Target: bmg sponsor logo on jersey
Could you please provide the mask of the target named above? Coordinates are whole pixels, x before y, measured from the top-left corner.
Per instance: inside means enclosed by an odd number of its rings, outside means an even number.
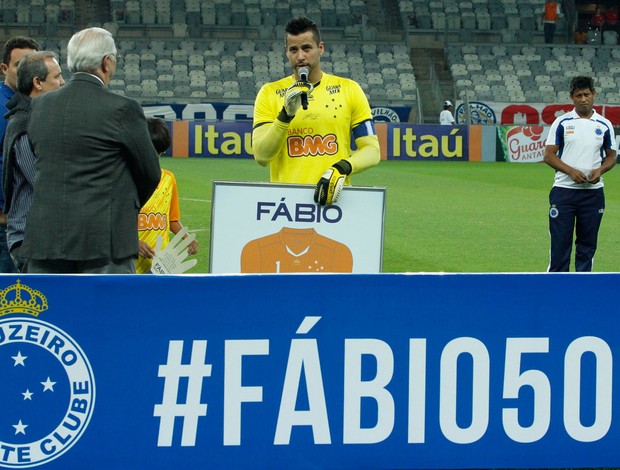
[[[18,282],[0,291],[0,373],[2,380],[0,391],[0,467],[11,468],[27,468],[37,466],[54,460],[70,449],[83,434],[89,423],[95,405],[95,384],[93,372],[86,356],[74,339],[57,327],[35,318],[49,307],[43,294]]]
[[[160,213],[154,213],[150,212],[152,213],[146,214],[140,213],[138,217],[138,231],[151,230],[163,230],[167,228],[167,215]]]
[[[295,135],[289,136],[287,140],[288,152],[291,157],[334,155],[338,153],[338,143],[335,134],[329,134],[324,136],[318,135]]]

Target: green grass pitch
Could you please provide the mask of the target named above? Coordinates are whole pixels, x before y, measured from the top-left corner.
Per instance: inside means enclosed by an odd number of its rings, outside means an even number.
[[[377,167],[352,177],[355,186],[377,186],[386,188],[386,212],[384,232],[383,272],[436,272],[459,273],[545,272],[548,264],[549,240],[547,224],[548,195],[553,179],[553,170],[544,164],[477,163],[473,162],[418,162],[382,161]],[[161,165],[174,173],[177,179],[181,208],[181,222],[197,235],[199,242],[198,263],[189,273],[209,273],[209,264],[211,197],[213,180],[268,182],[268,170],[249,160],[191,158],[187,159],[161,158]],[[617,167],[604,176],[607,208],[599,236],[599,244],[594,266],[595,272],[616,272],[620,261],[620,172]]]

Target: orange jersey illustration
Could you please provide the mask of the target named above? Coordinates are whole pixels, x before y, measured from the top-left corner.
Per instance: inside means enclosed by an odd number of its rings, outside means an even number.
[[[285,273],[308,272],[352,272],[353,266],[353,259],[350,249],[344,244],[318,234],[314,229],[301,229],[283,228],[279,232],[248,242],[242,250],[241,259],[241,273]]]

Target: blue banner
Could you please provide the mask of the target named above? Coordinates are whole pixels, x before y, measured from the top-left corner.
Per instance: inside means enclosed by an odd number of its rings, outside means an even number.
[[[617,467],[620,461],[615,355],[620,350],[615,291],[600,288],[618,283],[618,274],[401,275],[321,275],[149,276],[1,276],[0,303],[0,468],[27,468],[46,463],[45,468],[298,468],[492,468]],[[596,291],[596,306],[585,306],[578,299]]]
[[[210,102],[206,103],[180,104],[165,104],[143,105],[144,112],[148,116],[160,117],[168,120],[194,120],[217,121],[247,121],[251,122],[253,118],[253,104],[242,104],[215,102]],[[407,123],[411,112],[411,106],[376,106],[371,108],[374,122]]]

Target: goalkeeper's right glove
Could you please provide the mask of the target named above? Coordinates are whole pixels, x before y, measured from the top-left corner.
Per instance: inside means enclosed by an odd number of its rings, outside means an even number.
[[[301,94],[305,91],[303,88],[299,87],[297,83],[296,83],[289,87],[285,96],[285,101],[284,108],[287,115],[290,118],[294,117],[297,112],[301,106]]]
[[[314,201],[322,205],[327,205],[335,203],[338,199],[343,188],[346,176],[352,172],[352,165],[346,160],[344,159],[337,162],[331,167],[323,173],[314,191]]]

